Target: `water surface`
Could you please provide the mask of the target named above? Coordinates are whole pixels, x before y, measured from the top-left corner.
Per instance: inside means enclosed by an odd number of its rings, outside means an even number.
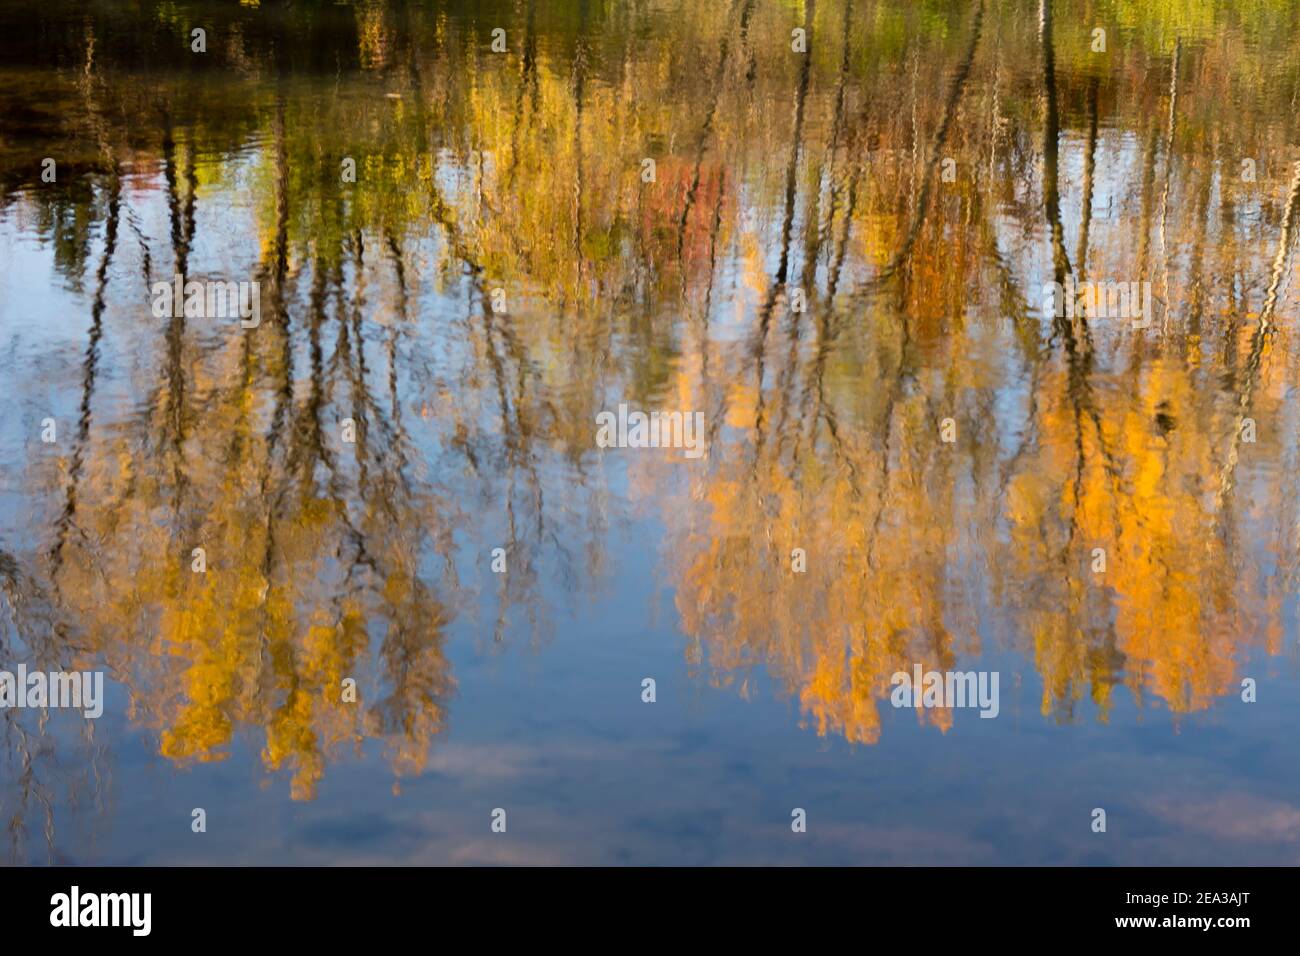
[[[9,861],[43,863],[809,863],[1188,864],[1300,862],[1297,629],[1300,153],[1300,5],[1293,2],[601,0],[95,3],[9,0],[0,18],[0,665],[101,670],[108,676],[104,717],[5,709],[0,789]],[[708,453],[596,446],[596,415],[618,407],[703,413]],[[914,669],[998,672],[1000,713],[894,708],[890,677]],[[261,321],[154,313],[153,285],[174,277],[260,284]],[[1043,290],[1051,283],[1137,283],[1152,296],[1145,318],[1053,314]]]

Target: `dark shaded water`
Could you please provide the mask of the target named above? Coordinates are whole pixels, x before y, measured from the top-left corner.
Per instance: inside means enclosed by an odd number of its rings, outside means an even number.
[[[104,670],[105,714],[4,709],[0,796],[13,861],[90,863],[1300,863],[1297,643],[1297,234],[1300,228],[1300,4],[1288,2],[624,2],[83,3],[17,0],[0,12],[0,668]],[[922,670],[998,672],[999,714],[893,707],[891,676]],[[703,414],[707,450],[597,447],[597,415],[619,407]],[[259,321],[153,308],[176,273],[194,282],[258,282]],[[1132,312],[1054,315],[1044,287],[1136,282]]]

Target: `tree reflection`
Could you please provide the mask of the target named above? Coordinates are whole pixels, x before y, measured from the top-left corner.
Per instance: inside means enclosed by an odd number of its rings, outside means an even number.
[[[627,462],[628,497],[666,526],[662,566],[696,670],[746,692],[755,667],[774,676],[818,732],[874,743],[894,671],[951,668],[994,645],[1020,652],[1041,679],[1043,714],[1069,721],[1086,695],[1105,720],[1117,686],[1180,714],[1233,692],[1249,651],[1280,652],[1297,545],[1289,484],[1298,449],[1287,408],[1300,171],[1287,152],[1290,85],[1268,79],[1295,58],[1296,30],[1246,30],[1210,4],[1170,48],[1145,22],[1098,67],[1076,2],[942,6],[855,1],[670,6],[588,2],[428,7],[371,1],[317,10],[213,7],[211,33],[226,38],[198,65],[177,51],[163,6],[127,14],[60,17],[17,62],[27,96],[80,104],[61,119],[24,115],[0,169],[4,225],[41,238],[58,270],[87,302],[76,427],[57,455],[29,456],[26,482],[41,548],[0,541],[11,649],[101,663],[129,690],[132,714],[174,762],[222,760],[239,734],[255,731],[265,769],[287,773],[294,798],[311,799],[333,756],[378,740],[397,779],[422,772],[456,688],[445,645],[492,547],[504,548],[511,571],[491,580],[491,643],[545,639],[552,602],[601,587],[611,526],[630,519],[613,462]],[[707,413],[710,455],[695,465],[662,456],[597,457],[593,417],[619,400]],[[168,274],[260,280],[264,323],[250,332],[178,316],[151,323],[141,289]],[[1154,281],[1163,304],[1158,330],[1044,313],[1041,286],[1069,276]],[[5,714],[19,759],[20,818],[42,804],[37,731]],[[51,189],[33,178],[46,152],[68,157]],[[1257,184],[1236,176],[1237,156],[1269,157]],[[512,39],[507,54],[491,53],[489,31],[502,21]],[[170,72],[134,75],[142,49]],[[807,56],[790,50],[793,27],[814,38]],[[1226,90],[1249,98],[1251,110],[1225,110]],[[357,705],[341,699],[347,677],[361,688]],[[356,160],[356,184],[339,175],[343,158]],[[950,710],[922,714],[946,730]]]

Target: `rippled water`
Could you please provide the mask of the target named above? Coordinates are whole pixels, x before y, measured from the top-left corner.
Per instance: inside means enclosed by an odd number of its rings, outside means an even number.
[[[16,0],[0,12],[0,669],[103,670],[104,715],[5,708],[0,793],[12,861],[91,863],[1300,863],[1296,574],[1300,265],[1300,4],[1260,0],[1050,2],[563,0],[474,3],[84,3]],[[893,675],[916,669],[998,674],[998,712],[894,707]],[[706,449],[599,447],[597,416],[620,408],[702,414]],[[159,308],[156,285],[185,280],[258,283],[259,322]],[[1052,284],[1136,283],[1127,312],[1054,314]]]

